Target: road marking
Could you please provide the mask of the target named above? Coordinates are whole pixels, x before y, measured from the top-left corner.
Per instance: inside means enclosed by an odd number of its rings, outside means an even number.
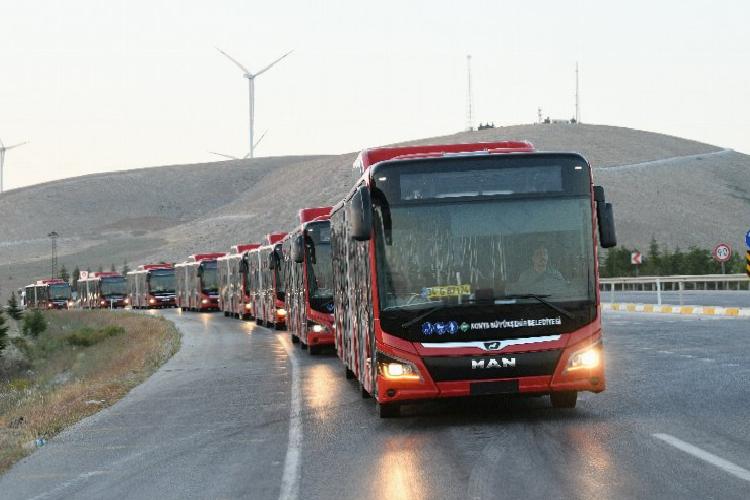
[[[281,489],[279,497],[280,500],[296,500],[299,496],[300,464],[300,458],[302,442],[302,426],[299,363],[298,359],[294,352],[293,347],[284,336],[278,335],[278,340],[286,350],[291,368],[291,396],[288,441],[288,445],[282,473]]]
[[[708,452],[668,434],[655,433],[651,436],[661,440],[682,451],[711,464],[739,478],[750,482],[750,472],[734,463]]]

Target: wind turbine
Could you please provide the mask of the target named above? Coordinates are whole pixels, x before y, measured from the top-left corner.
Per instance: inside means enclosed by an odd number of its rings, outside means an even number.
[[[250,149],[246,158],[253,158],[255,145],[254,140],[254,99],[255,89],[254,91],[255,78],[267,71],[273,66],[293,52],[294,51],[290,51],[278,58],[256,73],[251,73],[246,67],[217,47],[218,51],[243,71],[243,77],[248,79],[249,87],[249,141]]]
[[[217,152],[209,151],[209,153],[220,156],[230,159],[234,160],[247,159],[249,158],[251,154],[250,152],[245,155],[241,158],[230,155]],[[256,148],[265,136],[268,131],[267,129],[266,131],[264,131],[260,138],[255,143],[253,149]]]
[[[24,145],[28,143],[28,141],[9,146],[6,147],[0,139],[0,194],[4,193],[3,192],[3,183],[4,165],[5,155],[8,150]]]

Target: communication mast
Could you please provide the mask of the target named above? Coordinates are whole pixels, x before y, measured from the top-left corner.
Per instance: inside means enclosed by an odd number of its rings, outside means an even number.
[[[473,93],[472,89],[471,66],[471,55],[467,55],[467,96],[466,101],[467,105],[466,122],[466,127],[467,131],[474,131],[473,122]]]
[[[57,249],[57,239],[59,238],[59,234],[55,231],[53,231],[48,234],[48,236],[51,240],[51,268],[50,279],[56,279],[57,277],[58,254]]]
[[[578,61],[576,61],[576,123],[581,123],[581,98],[578,87]]]

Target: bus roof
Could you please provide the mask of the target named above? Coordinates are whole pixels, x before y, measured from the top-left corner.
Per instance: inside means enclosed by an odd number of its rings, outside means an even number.
[[[49,285],[64,284],[68,284],[67,282],[61,279],[41,279],[43,280],[38,280],[34,283],[31,285],[27,285],[30,286],[40,286]]]
[[[274,232],[267,234],[265,238],[265,245],[274,244],[282,240],[287,234],[286,232]]]
[[[298,213],[299,219],[301,224],[315,220],[324,220],[329,218],[333,207],[328,206],[326,207],[316,207],[306,208],[300,209]]]
[[[174,265],[167,263],[160,263],[158,264],[145,264],[138,266],[138,271],[144,271],[162,269],[173,269]]]
[[[226,252],[214,252],[210,253],[201,253],[190,255],[187,262],[198,262],[208,260],[215,260],[226,255]]]
[[[249,244],[241,244],[233,245],[231,248],[231,252],[235,254],[239,253],[243,253],[247,251],[252,250],[261,246],[260,244],[255,243],[251,243]]]
[[[500,141],[492,142],[423,145],[371,148],[363,150],[355,160],[353,167],[363,173],[373,165],[388,160],[409,159],[439,157],[449,154],[472,153],[483,152],[489,154],[514,153],[528,153],[536,151],[533,144],[527,141]]]

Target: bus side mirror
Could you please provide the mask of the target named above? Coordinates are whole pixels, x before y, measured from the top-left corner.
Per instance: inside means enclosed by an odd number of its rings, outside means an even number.
[[[597,213],[600,245],[604,248],[608,248],[615,247],[617,244],[614,219],[612,203],[598,202],[597,205]]]
[[[244,274],[248,272],[249,266],[246,254],[240,261],[239,268],[239,272]]]
[[[372,209],[369,190],[366,186],[361,186],[351,198],[349,210],[351,235],[352,238],[357,241],[366,241],[370,239],[372,227]]]
[[[593,189],[594,197],[594,201],[598,202],[597,203],[606,201],[604,192],[604,188],[601,186],[594,186]]]
[[[268,267],[271,271],[276,269],[276,255],[274,251],[271,251],[268,255]]]
[[[302,263],[304,259],[304,236],[298,235],[292,242],[291,255],[294,262],[297,263]]]

